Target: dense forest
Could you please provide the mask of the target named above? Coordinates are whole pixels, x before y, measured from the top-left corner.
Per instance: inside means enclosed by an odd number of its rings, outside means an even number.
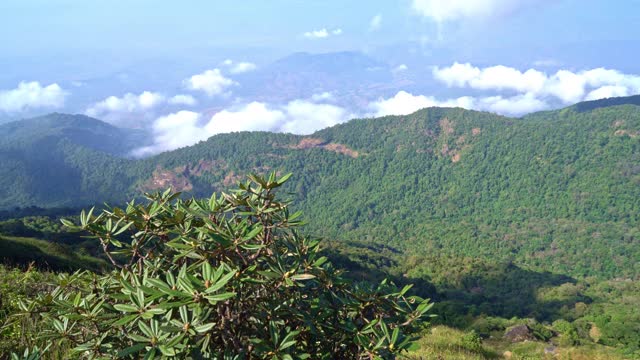
[[[615,356],[640,357],[640,143],[640,96],[581,103],[561,110],[536,113],[520,118],[508,118],[488,113],[448,108],[427,108],[410,115],[355,120],[305,136],[254,132],[218,135],[196,145],[144,159],[133,159],[126,156],[143,141],[140,132],[122,136],[121,130],[91,118],[57,114],[0,126],[0,182],[5,185],[0,191],[0,248],[29,249],[53,270],[102,269],[108,266],[95,243],[61,227],[59,218],[77,215],[81,207],[121,204],[128,199],[168,188],[183,192],[183,196],[209,197],[212,192],[231,188],[248,173],[295,173],[282,190],[309,222],[304,231],[325,239],[324,252],[336,265],[349,269],[349,276],[358,280],[378,281],[388,276],[399,285],[413,283],[415,294],[435,300],[433,324],[463,330],[467,350],[473,352],[474,335],[487,344],[513,326],[526,325],[535,340],[565,346],[605,346],[616,348]],[[27,265],[30,259],[4,255],[3,263]]]

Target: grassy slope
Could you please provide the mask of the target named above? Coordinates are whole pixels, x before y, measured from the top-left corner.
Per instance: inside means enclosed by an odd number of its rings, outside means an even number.
[[[105,268],[106,264],[104,261],[88,255],[83,255],[79,248],[73,248],[67,245],[53,243],[45,240],[21,237],[15,237],[0,235],[0,263],[23,266],[33,263],[39,268],[55,270],[71,271],[81,269],[99,270]]]
[[[599,345],[577,346],[558,346],[553,354],[545,352],[545,348],[551,347],[551,344],[538,341],[531,341],[519,343],[512,343],[501,340],[491,339],[483,341],[481,349],[470,350],[463,340],[465,332],[445,326],[436,326],[426,331],[417,344],[417,348],[405,355],[406,359],[415,360],[471,360],[494,359],[532,360],[536,359],[585,360],[621,360],[627,358],[617,353],[614,349]]]

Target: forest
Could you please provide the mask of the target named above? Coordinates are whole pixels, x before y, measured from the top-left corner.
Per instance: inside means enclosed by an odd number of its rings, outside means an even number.
[[[292,211],[302,211],[305,221],[304,234],[324,239],[320,250],[353,281],[375,283],[387,278],[398,287],[413,284],[410,294],[433,300],[432,315],[419,342],[424,349],[435,346],[437,328],[469,358],[492,358],[507,350],[519,356],[544,357],[544,347],[554,343],[561,355],[589,358],[640,358],[640,96],[581,103],[561,110],[540,112],[519,119],[454,108],[427,108],[410,115],[356,120],[305,136],[252,132],[218,135],[196,145],[144,159],[135,159],[126,156],[139,141],[134,133],[122,138],[118,129],[87,117],[56,114],[31,120],[33,127],[0,126],[0,164],[2,168],[0,198],[0,253],[4,262],[0,322],[6,322],[17,309],[15,299],[33,294],[34,286],[12,287],[15,277],[25,277],[24,284],[52,281],[56,273],[85,270],[103,274],[113,269],[98,243],[62,225],[61,218],[79,221],[80,210],[96,206],[101,211],[133,199],[143,202],[144,194],[168,189],[182,192],[181,198],[209,198],[213,192],[228,191],[249,174],[294,174],[279,190],[284,198],[292,201]],[[524,324],[530,333],[532,348],[516,348],[498,341],[507,330]],[[2,354],[22,339],[15,324],[3,328]],[[16,272],[13,267],[31,270]]]

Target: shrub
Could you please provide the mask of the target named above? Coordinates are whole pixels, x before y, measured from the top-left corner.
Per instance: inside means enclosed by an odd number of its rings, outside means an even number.
[[[461,345],[466,349],[474,352],[478,352],[482,350],[482,340],[480,336],[475,330],[471,330],[463,335],[461,341]]]
[[[157,357],[229,359],[392,359],[399,352],[408,348],[419,328],[419,322],[431,307],[429,300],[407,295],[410,285],[399,291],[385,281],[375,286],[364,283],[351,283],[319,253],[319,240],[299,235],[300,213],[290,214],[289,203],[277,200],[275,192],[289,176],[277,180],[274,173],[268,179],[254,176],[239,185],[239,189],[203,200],[181,200],[178,193],[145,194],[149,201],[145,204],[129,203],[126,208],[109,208],[96,216],[92,211],[81,213],[79,225],[63,220],[67,228],[86,231],[99,242],[115,270],[103,275],[86,272],[61,277],[58,286],[54,291],[22,304],[23,316],[40,318],[42,325],[38,337],[41,347],[69,345],[74,353],[84,357],[152,358]]]

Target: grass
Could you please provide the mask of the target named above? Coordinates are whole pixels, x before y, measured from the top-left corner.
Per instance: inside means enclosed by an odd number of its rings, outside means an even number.
[[[480,349],[469,349],[463,339],[467,333],[447,326],[440,325],[432,327],[424,333],[421,339],[417,341],[417,348],[402,357],[406,360],[473,360],[496,359],[527,360],[615,360],[632,359],[624,357],[611,348],[595,344],[567,347],[557,346],[554,354],[545,354],[545,348],[551,347],[551,344],[537,341],[530,341],[514,343],[495,338],[484,340]]]
[[[498,354],[483,346],[481,349],[469,349],[464,343],[462,338],[466,335],[463,331],[440,325],[441,326],[435,326],[426,331],[422,337],[416,344],[418,348],[405,355],[404,359],[411,360],[447,360],[451,359],[470,360],[497,359],[501,358]]]
[[[79,249],[75,249],[70,246],[33,238],[15,237],[0,235],[0,263],[17,266],[27,266],[31,264],[41,269],[60,271],[72,271],[82,269],[88,269],[94,271],[99,271],[106,268],[107,265],[105,261],[82,253]]]

